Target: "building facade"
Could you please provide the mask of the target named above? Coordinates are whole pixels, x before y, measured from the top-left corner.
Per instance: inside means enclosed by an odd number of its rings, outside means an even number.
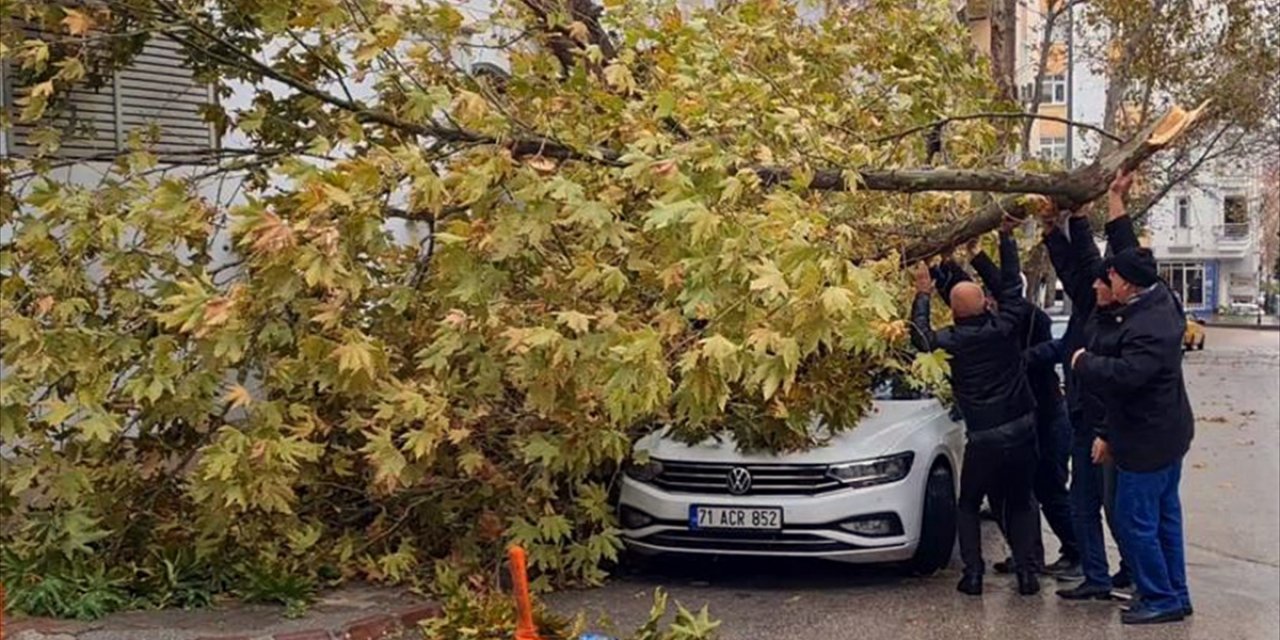
[[[1205,313],[1243,309],[1260,302],[1265,274],[1261,248],[1262,188],[1259,168],[1233,163],[1205,169],[1195,184],[1185,183],[1175,188],[1151,210],[1145,225],[1146,237],[1159,262],[1162,274],[1183,300],[1189,311]]]

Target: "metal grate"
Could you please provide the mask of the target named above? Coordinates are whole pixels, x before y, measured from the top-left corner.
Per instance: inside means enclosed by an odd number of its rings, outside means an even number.
[[[812,495],[842,488],[842,484],[826,475],[827,465],[744,464],[740,465],[722,463],[682,462],[660,460],[664,470],[653,480],[655,485],[671,491],[720,495]],[[729,472],[735,468],[744,468],[751,474],[751,488],[744,493],[734,493],[729,490]]]
[[[654,534],[643,539],[646,543],[673,548],[733,551],[782,552],[799,553],[823,553],[860,548],[809,533],[722,531],[705,531],[671,531]]]

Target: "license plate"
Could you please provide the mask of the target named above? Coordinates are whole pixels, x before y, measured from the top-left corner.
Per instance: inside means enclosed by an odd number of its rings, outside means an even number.
[[[689,528],[693,530],[716,529],[765,530],[778,530],[782,528],[782,509],[774,507],[765,508],[747,507],[727,507],[691,505],[689,517]]]

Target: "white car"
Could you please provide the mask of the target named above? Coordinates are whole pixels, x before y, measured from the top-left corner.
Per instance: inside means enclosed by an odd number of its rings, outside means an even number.
[[[818,558],[857,563],[904,562],[916,573],[929,574],[948,564],[955,543],[957,482],[964,445],[963,424],[935,398],[899,393],[894,400],[883,387],[874,403],[874,411],[853,428],[831,439],[825,446],[805,452],[782,454],[740,453],[731,438],[688,446],[656,432],[636,443],[637,449],[648,453],[648,463],[629,467],[620,486],[619,511],[623,541],[631,551],[642,555],[689,554]]]

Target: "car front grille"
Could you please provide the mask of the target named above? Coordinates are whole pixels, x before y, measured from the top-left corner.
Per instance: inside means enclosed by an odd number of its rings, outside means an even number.
[[[672,491],[711,495],[742,495],[749,496],[772,495],[813,495],[841,488],[841,483],[826,475],[827,465],[744,464],[740,465],[722,463],[682,462],[661,460],[662,470],[653,481],[656,486]],[[745,492],[730,492],[729,475],[734,468],[744,468],[751,476],[751,487]]]
[[[642,542],[674,549],[707,550],[730,552],[739,551],[805,553],[827,553],[835,551],[858,549],[858,546],[840,542],[809,533],[737,531],[666,531],[646,537]]]

